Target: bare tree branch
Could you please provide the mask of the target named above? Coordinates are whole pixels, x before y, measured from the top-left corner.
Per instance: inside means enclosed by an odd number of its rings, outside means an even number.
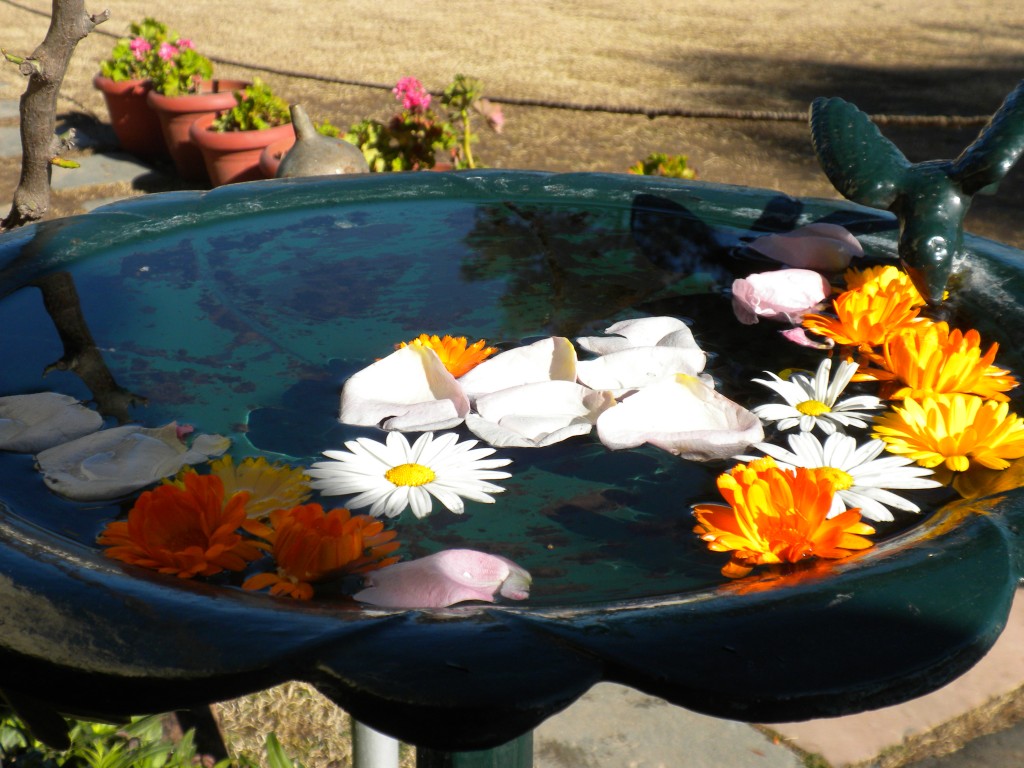
[[[78,42],[89,34],[95,26],[109,19],[109,9],[92,16],[85,11],[84,0],[52,0],[51,22],[44,40],[29,57],[21,58],[3,52],[6,59],[18,64],[20,72],[30,80],[20,102],[20,131],[22,146],[22,170],[10,213],[0,224],[0,232],[42,219],[50,207],[51,163],[63,150],[62,141],[55,136],[57,97],[70,61]]]

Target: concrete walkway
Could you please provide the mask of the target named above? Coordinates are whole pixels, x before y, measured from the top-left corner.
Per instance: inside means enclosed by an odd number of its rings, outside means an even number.
[[[971,722],[970,734],[982,733],[997,704],[1009,707],[1024,695],[1024,600],[1016,600],[1007,628],[989,655],[965,675],[939,691],[903,705],[842,718],[770,726],[774,737],[751,725],[703,716],[618,685],[599,684],[572,706],[545,722],[535,733],[535,768],[727,768],[823,768],[916,766],[920,768],[975,768],[1024,764],[1024,725],[969,741],[962,750],[941,758],[928,757],[917,763],[894,759],[901,754],[922,754],[913,748],[927,743],[931,734],[951,733],[925,749],[923,754],[938,754],[962,746],[957,724]],[[113,200],[111,187],[126,182],[134,186],[151,177],[155,169],[126,154],[98,152],[79,156],[79,170],[54,169],[54,192],[89,187],[95,192],[83,206],[85,210]],[[0,158],[21,155],[16,126],[0,124]],[[17,96],[0,82],[0,120],[17,119]]]

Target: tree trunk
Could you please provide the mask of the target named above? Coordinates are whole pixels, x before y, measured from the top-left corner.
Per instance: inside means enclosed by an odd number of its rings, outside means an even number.
[[[0,224],[0,232],[44,218],[50,204],[51,160],[61,152],[61,141],[55,136],[56,118],[56,100],[70,61],[78,42],[89,34],[95,26],[109,18],[109,10],[91,16],[84,9],[84,0],[52,0],[51,20],[45,39],[30,56],[19,62],[20,72],[29,78],[28,86],[20,101],[20,131],[22,146],[22,170],[10,213]]]

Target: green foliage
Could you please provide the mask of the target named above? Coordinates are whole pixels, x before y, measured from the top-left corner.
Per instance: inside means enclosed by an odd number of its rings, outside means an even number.
[[[695,179],[697,174],[695,169],[688,167],[688,157],[684,155],[670,155],[663,153],[651,153],[646,159],[639,161],[633,166],[628,169],[629,173],[641,175],[650,175],[686,179]]]
[[[147,17],[141,22],[132,22],[129,26],[130,37],[119,39],[113,48],[110,58],[100,63],[100,75],[115,81],[121,81],[150,78],[159,60],[158,54],[161,44],[177,37],[169,33],[166,25],[151,17]],[[133,51],[133,42],[140,39],[148,45],[148,50]]]
[[[259,78],[255,78],[253,83],[242,91],[235,92],[236,106],[216,118],[211,126],[214,131],[240,131],[263,130],[286,124],[291,122],[289,106],[285,100],[273,94],[270,88]]]
[[[212,79],[213,73],[212,64],[208,58],[198,53],[190,44],[186,47],[182,45],[183,40],[178,40],[171,54],[171,49],[166,49],[165,55],[161,56],[158,51],[151,76],[154,91],[169,97],[199,93],[202,82]]]
[[[191,731],[187,732],[176,744],[163,738],[162,716],[136,718],[126,725],[119,726],[80,721],[73,724],[69,732],[71,746],[65,751],[55,750],[35,740],[25,725],[17,718],[10,715],[0,719],[0,766],[15,768],[193,768],[198,764],[208,765],[197,752]],[[304,768],[303,764],[289,760],[275,735],[271,733],[266,740],[267,761],[270,768]],[[257,763],[250,758],[241,757],[217,762],[212,768],[257,768]]]
[[[337,138],[341,136],[341,129],[338,127],[331,124],[328,120],[324,120],[323,122],[315,124],[315,128],[318,133],[325,136],[333,138]]]
[[[455,168],[477,168],[470,146],[479,138],[471,129],[471,115],[475,112],[483,115],[494,130],[499,131],[503,122],[500,107],[491,104],[481,97],[483,86],[479,80],[459,74],[445,90],[439,100],[447,112],[443,116],[426,106],[407,107],[386,123],[370,119],[352,124],[343,138],[361,149],[372,172],[419,170],[433,168],[439,154],[449,153]]]

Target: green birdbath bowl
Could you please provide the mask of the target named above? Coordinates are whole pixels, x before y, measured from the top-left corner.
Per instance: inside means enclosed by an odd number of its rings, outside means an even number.
[[[621,683],[710,715],[758,723],[833,716],[894,704],[940,687],[984,656],[1003,628],[1022,570],[1020,466],[1013,465],[969,502],[944,490],[925,495],[924,512],[877,526],[876,546],[845,560],[731,581],[720,574],[726,555],[709,551],[693,532],[692,504],[716,500],[715,479],[730,464],[688,462],[653,447],[611,452],[590,436],[539,449],[500,449],[512,475],[492,505],[469,502],[462,517],[438,508],[421,520],[407,512],[392,521],[407,560],[458,546],[511,558],[534,577],[529,599],[412,610],[377,609],[330,590],[305,603],[244,590],[226,578],[185,580],[123,564],[104,555],[95,538],[107,523],[124,515],[132,501],[71,502],[47,490],[30,454],[0,453],[0,688],[25,710],[109,718],[221,701],[291,679],[307,680],[364,724],[427,750],[457,753],[495,748],[518,739],[602,680]],[[0,396],[52,390],[93,404],[111,427],[120,420],[156,427],[173,421],[232,438],[229,453],[306,466],[355,437],[383,438],[381,430],[338,423],[338,392],[348,377],[422,332],[466,335],[508,348],[543,336],[594,336],[619,319],[655,314],[688,319],[719,390],[743,404],[768,394],[750,379],[786,367],[812,367],[822,354],[783,341],[776,326],[738,324],[727,295],[734,278],[770,267],[746,246],[753,238],[819,221],[843,225],[862,242],[870,264],[897,262],[899,226],[895,216],[845,202],[794,198],[764,190],[631,176],[493,171],[280,180],[150,196],[13,232],[0,238]],[[965,234],[967,261],[945,312],[1001,346],[1001,366],[1024,372],[1024,259],[1016,250]]]

